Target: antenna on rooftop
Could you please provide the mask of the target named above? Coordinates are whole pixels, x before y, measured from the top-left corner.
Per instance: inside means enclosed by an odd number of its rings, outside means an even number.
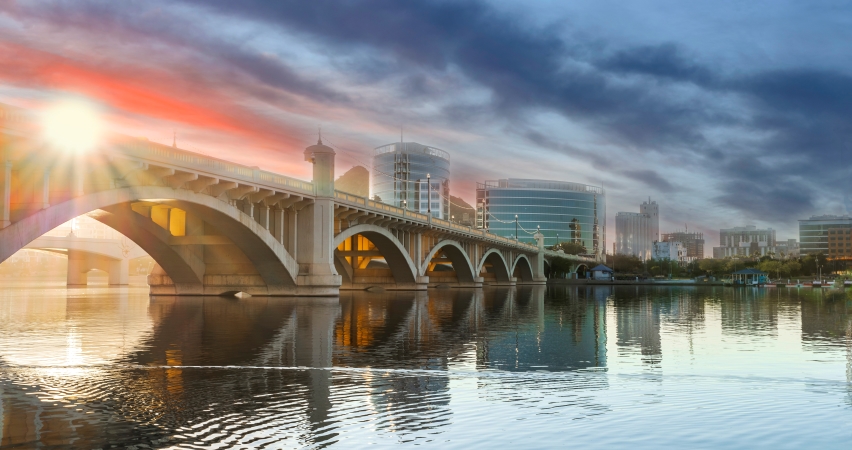
[[[321,125],[319,125],[318,128],[318,145],[320,145],[322,144],[321,135]]]

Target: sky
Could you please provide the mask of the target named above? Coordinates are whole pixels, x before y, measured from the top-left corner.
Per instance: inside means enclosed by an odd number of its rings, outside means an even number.
[[[0,0],[0,102],[37,110],[69,96],[96,104],[113,130],[170,144],[176,132],[178,147],[310,180],[310,166],[303,161],[302,150],[316,141],[317,128],[322,125],[324,141],[336,147],[338,176],[354,165],[369,166],[372,149],[400,138],[442,148],[452,155],[451,193],[473,203],[477,181],[505,178],[538,178],[601,185],[607,190],[607,246],[613,243],[617,211],[638,212],[638,205],[649,197],[660,204],[662,233],[687,228],[704,232],[708,251],[718,243],[718,229],[746,225],[775,228],[779,239],[798,238],[798,220],[821,214],[847,214],[852,181],[852,65],[847,43],[852,42],[852,1],[655,1],[623,0],[527,1],[317,0],[307,1],[229,0],[135,2]]]

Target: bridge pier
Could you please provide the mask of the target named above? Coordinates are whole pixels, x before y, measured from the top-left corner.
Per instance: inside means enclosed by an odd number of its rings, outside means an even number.
[[[67,285],[72,286],[85,286],[87,283],[87,278],[88,272],[94,269],[105,271],[108,275],[108,281],[109,285],[125,285],[129,284],[129,260],[125,259],[119,260],[102,256],[87,252],[76,250],[68,250],[67,279]]]

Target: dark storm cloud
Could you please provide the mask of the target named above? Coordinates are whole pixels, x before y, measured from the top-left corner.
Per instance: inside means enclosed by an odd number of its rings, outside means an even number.
[[[621,71],[641,69],[653,75],[663,72],[709,80],[713,75],[695,64],[687,64],[674,47],[630,49],[616,54],[598,69],[581,59],[591,51],[588,43],[567,42],[556,28],[533,28],[514,17],[500,13],[483,2],[443,2],[374,0],[344,2],[318,0],[313,2],[219,1],[196,2],[199,6],[295,30],[329,45],[352,52],[361,49],[378,49],[406,62],[398,65],[405,70],[441,71],[454,66],[475,82],[489,88],[493,96],[492,113],[521,121],[525,112],[546,109],[553,110],[605,132],[613,139],[638,150],[654,149],[660,151],[672,145],[699,152],[707,144],[697,125],[722,118],[723,114],[698,103],[654,94],[646,87],[614,82],[612,75]],[[422,91],[421,84],[414,83],[409,87],[415,95]]]
[[[801,215],[810,209],[814,199],[812,193],[799,183],[760,183],[745,179],[728,181],[722,190],[723,194],[715,200],[744,212],[750,212],[746,216],[772,222],[772,221],[783,222],[796,217],[805,218]]]
[[[615,73],[628,74],[640,74],[662,79],[694,83],[699,85],[710,86],[717,84],[719,80],[719,75],[686,56],[681,49],[670,42],[662,45],[652,46],[645,46],[619,50],[613,54],[596,62],[596,67]]]
[[[658,173],[651,170],[624,170],[619,172],[629,178],[638,181],[663,193],[674,191],[674,186],[659,175]]]

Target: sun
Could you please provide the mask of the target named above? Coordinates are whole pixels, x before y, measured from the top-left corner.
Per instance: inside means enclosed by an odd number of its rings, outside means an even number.
[[[101,119],[95,108],[85,102],[74,100],[65,100],[55,104],[45,111],[43,119],[45,137],[50,145],[72,152],[86,152],[93,149],[99,143],[102,133],[102,124]]]

